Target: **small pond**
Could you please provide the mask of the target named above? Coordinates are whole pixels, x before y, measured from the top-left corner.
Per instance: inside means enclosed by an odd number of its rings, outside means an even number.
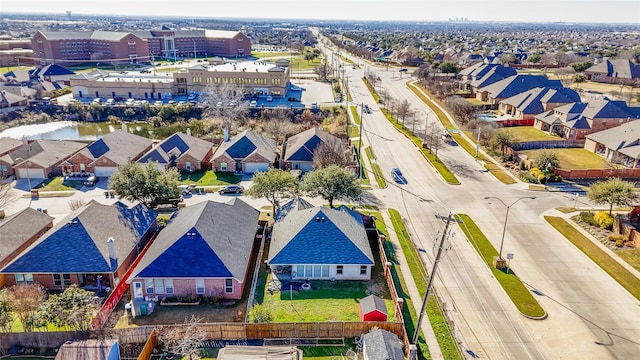
[[[107,122],[87,122],[65,121],[58,121],[46,123],[26,125],[10,128],[0,132],[0,138],[7,137],[18,139],[25,137],[35,140],[39,139],[52,140],[96,140],[112,131],[121,130],[122,125],[114,125]],[[147,128],[147,130],[151,130],[153,125],[144,123],[132,123],[126,125],[128,130]]]

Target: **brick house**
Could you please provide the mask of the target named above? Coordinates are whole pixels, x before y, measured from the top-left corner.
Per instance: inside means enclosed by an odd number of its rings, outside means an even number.
[[[51,176],[62,175],[62,163],[68,158],[83,148],[87,146],[85,143],[70,141],[36,140],[14,149],[0,158],[0,168],[4,165],[13,167],[13,173],[18,178],[45,179]]]
[[[207,170],[211,168],[210,159],[213,152],[213,145],[211,142],[194,137],[190,135],[189,129],[186,134],[182,133],[176,133],[165,139],[142,156],[137,162],[144,163],[152,162],[157,164],[160,169],[167,169],[174,167],[181,171],[185,171],[190,172],[194,171]]]
[[[636,120],[616,127],[587,135],[584,148],[602,156],[612,163],[619,164],[629,168],[640,168],[640,120]]]
[[[0,269],[5,266],[46,232],[53,227],[53,217],[29,207],[13,215],[0,221],[0,247],[2,250],[0,253]],[[0,274],[0,287],[5,284],[4,274]]]
[[[580,96],[575,90],[566,88],[559,88],[539,87],[502,100],[499,104],[499,109],[506,114],[511,115],[513,119],[523,120],[532,119],[537,115],[545,111],[551,110],[556,107],[570,103],[580,101]]]
[[[288,169],[298,169],[306,172],[314,169],[313,160],[314,151],[322,144],[333,144],[340,141],[340,139],[318,128],[315,127],[290,137],[286,140],[283,155],[284,166]]]
[[[637,83],[640,78],[640,65],[636,64],[628,59],[606,59],[600,63],[592,66],[584,72],[588,80],[596,82],[629,85]]]
[[[141,300],[151,296],[201,296],[234,299],[241,299],[246,281],[258,223],[259,211],[237,198],[225,203],[210,201],[202,202],[179,210],[160,233],[131,274],[127,282],[131,284],[132,299]]]
[[[14,175],[14,171],[12,165],[13,161],[10,157],[6,157],[6,155],[23,145],[22,141],[16,139],[8,138],[0,138],[0,179],[8,178]]]
[[[7,286],[23,283],[38,283],[48,289],[61,290],[73,283],[86,288],[97,288],[101,286],[114,286],[124,274],[157,229],[156,212],[139,205],[129,207],[120,202],[110,205],[105,205],[92,200],[87,204],[73,212],[41,237],[3,268],[0,273],[4,274]]]
[[[62,165],[63,169],[63,173],[76,172],[84,172],[93,173],[99,177],[108,177],[116,171],[118,166],[137,161],[140,157],[151,149],[152,145],[152,140],[126,132],[126,126],[123,125],[123,131],[114,131],[104,136],[70,157]]]
[[[214,153],[211,159],[212,168],[216,171],[225,171],[245,173],[254,173],[258,171],[268,171],[276,161],[277,157],[277,147],[275,141],[265,137],[250,130],[246,130],[231,139],[220,144]]]

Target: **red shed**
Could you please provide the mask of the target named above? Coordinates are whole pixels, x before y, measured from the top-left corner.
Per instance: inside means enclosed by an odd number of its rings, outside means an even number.
[[[361,321],[387,321],[388,314],[386,305],[384,301],[380,298],[374,295],[370,295],[360,300],[360,308],[359,312]]]

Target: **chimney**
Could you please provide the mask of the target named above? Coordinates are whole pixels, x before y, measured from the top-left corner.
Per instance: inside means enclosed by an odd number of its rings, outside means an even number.
[[[223,136],[224,142],[228,142],[230,140],[229,136],[229,132],[228,128],[225,128],[223,131]]]
[[[190,128],[187,128],[186,133],[188,136],[191,136],[191,132]]]
[[[117,259],[115,243],[114,239],[110,236],[107,242],[108,244],[108,250],[110,263],[110,267],[112,271],[116,269],[117,267]],[[115,263],[115,267],[111,265]]]

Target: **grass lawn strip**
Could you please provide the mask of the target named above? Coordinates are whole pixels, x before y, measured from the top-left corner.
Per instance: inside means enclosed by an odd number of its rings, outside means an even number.
[[[381,107],[381,111],[393,126],[412,140],[418,148],[444,179],[448,184],[460,184],[459,180],[456,177],[446,166],[440,159],[436,159],[435,153],[431,152],[427,149],[422,148],[422,140],[416,136],[407,128],[400,123],[398,121],[387,109]]]
[[[454,128],[454,124],[452,124],[448,118],[440,108],[435,105],[435,103],[425,96],[422,92],[428,92],[426,89],[419,85],[407,85],[424,103],[432,109],[445,128]],[[513,184],[517,182],[503,170],[496,165],[489,159],[479,153],[477,159],[482,161],[485,163],[484,167],[500,181],[506,184]],[[470,144],[460,133],[451,133],[452,137],[466,152],[475,157],[476,149],[475,144]],[[440,104],[438,105],[442,106],[444,105]]]
[[[501,285],[518,310],[525,316],[533,318],[539,318],[546,317],[546,312],[512,270],[508,273],[497,269],[493,266],[493,258],[499,254],[493,246],[471,218],[465,214],[457,214],[455,219],[462,220],[461,228],[473,246],[483,259],[500,285]]]
[[[583,148],[568,148],[566,149],[557,149],[551,150],[557,155],[560,166],[558,168],[567,169],[581,169],[606,168],[606,162],[604,158]],[[547,150],[541,149],[539,150],[530,150],[520,151],[520,153],[526,155],[531,159],[535,159],[538,153]]]
[[[389,209],[389,213],[392,223],[408,265],[421,297],[424,297],[426,289],[428,276],[420,260],[419,255],[415,247],[411,241],[398,211],[394,209]],[[445,359],[463,359],[456,341],[435,297],[431,296],[427,303],[426,312],[430,323],[436,336],[441,351]],[[409,333],[412,337],[413,332]],[[407,303],[404,307],[408,307]]]
[[[209,170],[207,171],[199,171],[188,173],[189,172],[181,173],[179,181],[180,185],[186,185],[195,184],[198,186],[225,186],[231,184],[236,184],[240,182],[241,178],[242,177],[230,172],[214,172]]]
[[[601,268],[637,299],[640,300],[640,280],[603,250],[601,249],[589,239],[574,228],[569,222],[562,218],[550,216],[545,216],[545,220]]]
[[[365,152],[367,155],[368,160],[372,170],[376,182],[380,188],[386,188],[387,184],[379,165],[375,161],[374,163],[375,156],[371,147],[371,146],[365,147]]]

